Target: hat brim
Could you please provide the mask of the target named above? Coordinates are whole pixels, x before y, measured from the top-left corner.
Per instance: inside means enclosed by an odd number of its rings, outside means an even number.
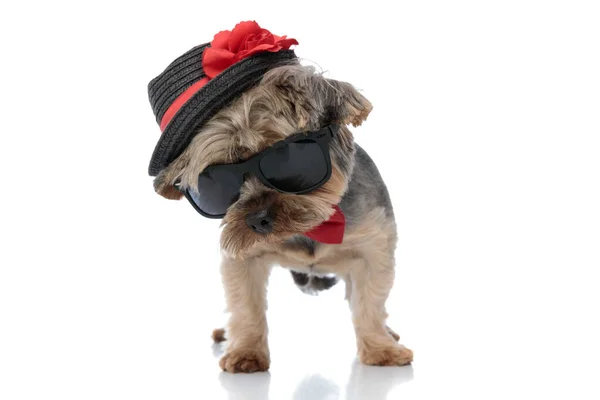
[[[210,81],[189,99],[178,111],[163,132],[154,150],[148,170],[150,176],[156,176],[182,153],[199,131],[202,126],[220,110],[227,106],[247,90],[257,85],[267,71],[277,66],[285,64],[296,58],[294,50],[282,50],[278,52],[263,52],[242,60],[225,70]]]

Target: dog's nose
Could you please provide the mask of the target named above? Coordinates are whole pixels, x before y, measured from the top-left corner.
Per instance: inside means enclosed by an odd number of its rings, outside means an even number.
[[[246,216],[246,222],[249,227],[254,231],[258,233],[265,234],[270,233],[273,228],[273,218],[268,210],[262,210],[255,212],[251,213]]]

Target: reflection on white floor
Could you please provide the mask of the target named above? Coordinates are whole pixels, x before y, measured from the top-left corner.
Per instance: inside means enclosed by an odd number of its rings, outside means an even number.
[[[387,399],[390,392],[395,386],[413,380],[413,369],[411,365],[398,368],[385,368],[365,366],[357,362],[352,365],[352,371],[344,387],[318,373],[307,376],[301,379],[294,390],[291,399],[296,400],[328,400],[341,399],[354,400],[365,399],[380,400]],[[251,374],[229,374],[224,372],[219,375],[219,380],[222,387],[227,393],[229,400],[245,399],[255,400],[277,399],[270,394],[271,372]]]
[[[299,379],[291,396],[292,400],[330,400],[339,399],[356,400],[363,399],[382,400],[387,399],[390,392],[395,386],[413,380],[413,369],[411,365],[395,368],[364,366],[356,360],[351,365],[351,371],[345,382],[336,381],[333,377],[328,377],[326,372],[309,374]],[[249,374],[232,374],[221,371],[219,378],[220,385],[226,392],[229,400],[245,399],[252,400],[261,400],[283,398],[275,396],[270,391],[272,376],[271,372]],[[213,345],[215,356],[220,356],[222,352],[221,345]],[[279,376],[292,383],[291,377]]]

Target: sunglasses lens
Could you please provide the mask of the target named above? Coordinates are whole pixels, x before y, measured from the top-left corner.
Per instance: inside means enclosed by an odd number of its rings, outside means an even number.
[[[242,184],[242,178],[228,169],[216,167],[212,168],[210,167],[199,175],[198,180],[198,192],[191,190],[188,191],[189,196],[196,206],[205,213],[214,216],[219,216],[225,214],[229,206],[235,202],[239,196],[240,189]]]
[[[326,158],[319,144],[312,140],[308,139],[304,139],[295,142],[289,143],[270,152],[260,161],[260,168],[262,173],[271,184],[278,189],[285,192],[299,192],[310,189],[321,182],[326,178],[328,170]]]

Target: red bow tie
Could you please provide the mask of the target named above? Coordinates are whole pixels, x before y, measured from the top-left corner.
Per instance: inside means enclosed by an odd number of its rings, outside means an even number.
[[[316,241],[327,244],[338,244],[342,243],[345,227],[345,217],[341,209],[336,205],[333,207],[335,211],[333,215],[326,221],[304,234],[310,238]]]

